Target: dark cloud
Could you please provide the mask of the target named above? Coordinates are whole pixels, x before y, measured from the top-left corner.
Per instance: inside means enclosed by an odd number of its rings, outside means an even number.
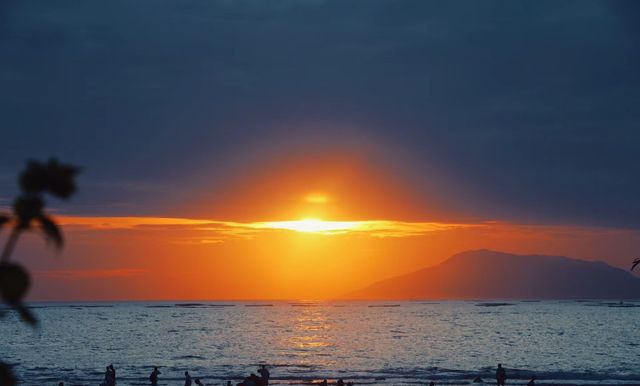
[[[192,1],[38,1],[4,2],[0,9],[0,113],[5,152],[0,154],[1,176],[13,173],[25,157],[54,155],[85,166],[88,186],[76,204],[79,211],[155,213],[186,199],[206,181],[223,183],[222,177],[237,165],[306,146],[315,149],[356,146],[364,141],[379,142],[403,155],[399,159],[372,154],[372,159],[406,169],[417,190],[423,189],[429,200],[471,217],[494,218],[525,222],[555,222],[640,227],[640,208],[634,202],[640,194],[640,166],[636,159],[640,149],[640,61],[637,20],[640,10],[634,1],[451,1]],[[2,177],[3,192],[10,191],[9,179]]]

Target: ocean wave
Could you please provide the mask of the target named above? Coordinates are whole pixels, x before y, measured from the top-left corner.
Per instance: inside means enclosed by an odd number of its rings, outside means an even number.
[[[245,307],[272,307],[275,305],[271,304],[245,304]]]
[[[514,305],[513,303],[499,302],[482,302],[484,303],[479,303],[475,304],[476,306],[485,307],[495,307],[510,306]]]

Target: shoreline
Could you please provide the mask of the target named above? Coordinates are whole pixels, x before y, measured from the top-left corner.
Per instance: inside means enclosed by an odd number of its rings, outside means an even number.
[[[346,382],[352,382],[356,385],[381,386],[405,386],[428,385],[431,381],[438,385],[456,386],[469,385],[496,385],[494,376],[481,377],[484,382],[474,382],[472,378],[466,377],[471,373],[467,373],[462,377],[435,375],[429,378],[405,377],[390,377],[354,375],[350,376],[346,373],[339,376]],[[538,377],[535,385],[558,386],[597,386],[632,385],[640,385],[640,376],[617,377],[601,377],[597,379],[543,378]],[[38,376],[31,373],[33,379],[21,378],[21,385],[41,386],[45,384],[55,384],[62,380],[67,386],[83,386],[98,385],[105,377],[94,370],[88,378],[77,374],[59,377],[48,375]],[[327,380],[329,385],[336,385],[338,377],[325,377],[310,376],[298,377],[275,377],[270,378],[269,385],[298,386],[305,386],[320,385],[323,379]],[[233,373],[227,376],[221,375],[198,375],[192,374],[193,378],[198,378],[207,386],[224,385],[230,380],[234,386],[243,381],[243,376]],[[117,376],[117,386],[140,386],[149,384],[147,376]],[[178,385],[184,380],[184,376],[178,376],[179,370],[170,369],[166,376],[162,373],[158,386]],[[526,385],[531,377],[516,376],[507,379],[507,385]],[[544,375],[544,371],[536,374]]]

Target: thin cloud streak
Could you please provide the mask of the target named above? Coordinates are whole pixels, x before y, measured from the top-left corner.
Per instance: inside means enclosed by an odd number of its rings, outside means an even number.
[[[469,224],[456,224],[425,222],[408,222],[384,220],[350,221],[328,221],[324,222],[315,220],[300,220],[297,221],[260,222],[249,224],[250,228],[261,229],[277,229],[301,232],[328,234],[335,234],[358,233],[367,234],[374,237],[405,237],[422,235],[429,232],[444,231],[454,229],[481,226]]]
[[[278,231],[285,232],[297,232],[330,235],[357,234],[380,238],[391,237],[406,237],[417,236],[432,232],[483,226],[483,224],[467,224],[424,222],[411,222],[388,220],[338,221],[326,221],[311,219],[284,221],[241,222],[161,217],[84,217],[62,216],[58,219],[62,225],[71,229],[110,230],[170,231],[189,231],[210,232],[222,238],[241,237],[250,237],[261,233]]]
[[[98,269],[76,270],[48,270],[35,272],[35,276],[40,278],[68,280],[69,279],[94,279],[117,278],[127,278],[142,275],[147,271],[139,269],[120,268],[118,269]]]

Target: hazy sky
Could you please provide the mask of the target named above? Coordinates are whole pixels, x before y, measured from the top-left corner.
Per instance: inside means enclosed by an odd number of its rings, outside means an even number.
[[[68,204],[51,203],[63,213],[79,216],[138,216],[200,218],[224,221],[267,221],[293,219],[301,193],[325,191],[341,208],[324,211],[342,219],[461,223],[496,221],[523,226],[590,228],[627,235],[586,252],[587,235],[572,236],[573,244],[553,249],[557,239],[547,233],[538,249],[590,258],[614,244],[625,252],[604,258],[622,265],[639,245],[640,149],[640,3],[631,1],[389,1],[377,0],[239,1],[183,0],[39,1],[25,0],[0,2],[0,126],[4,148],[0,156],[0,197],[7,206],[15,191],[15,175],[26,159],[53,156],[83,166],[80,194]],[[75,253],[72,245],[65,262],[47,262],[46,269],[62,264],[70,269],[95,248]],[[416,256],[428,254],[428,245],[416,246],[407,270],[427,264]],[[454,244],[440,251],[436,260],[463,247]],[[396,250],[391,245],[378,250],[380,254]],[[146,269],[140,259],[130,269]],[[536,253],[534,243],[523,251]],[[384,276],[381,271],[366,280]]]

